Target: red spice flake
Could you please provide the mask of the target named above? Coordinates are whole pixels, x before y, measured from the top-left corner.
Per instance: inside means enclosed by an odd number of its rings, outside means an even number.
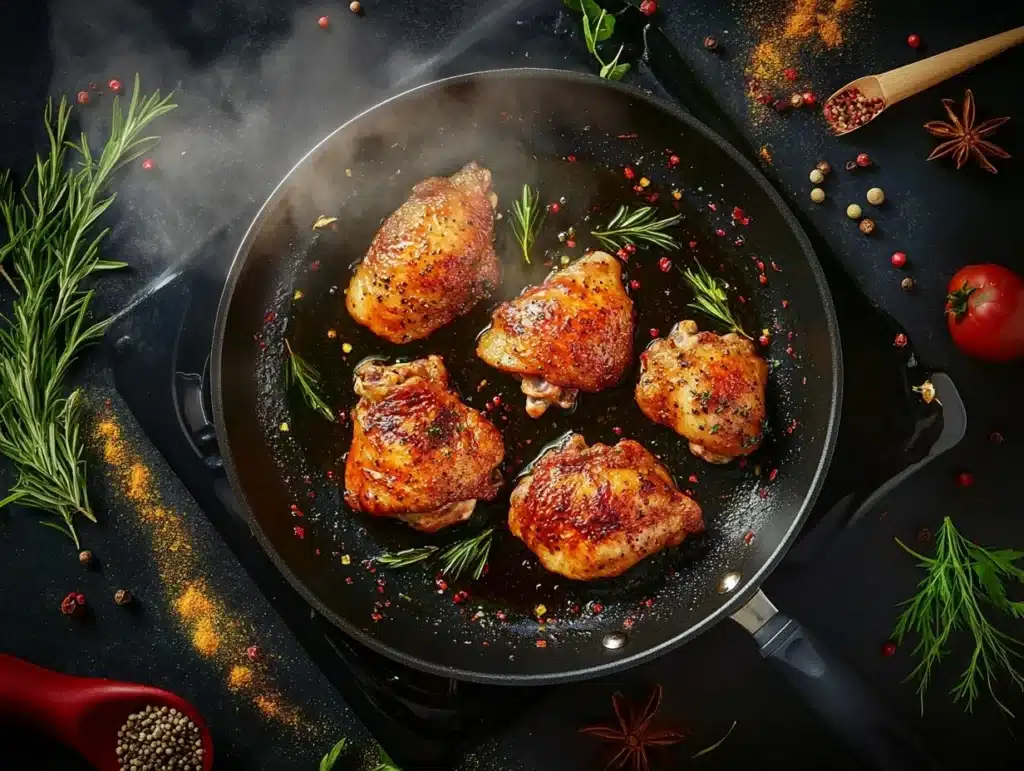
[[[572,239],[567,239],[565,243],[566,247],[569,248],[575,248],[576,244],[576,241]]]
[[[469,593],[465,590],[461,590],[453,594],[452,598],[453,604],[462,604],[467,601],[469,597]]]
[[[618,426],[614,426],[612,430],[618,436],[622,436],[623,432],[622,428]]]
[[[591,609],[594,614],[599,614],[604,610],[604,606],[599,602],[595,602],[591,605]]]
[[[350,575],[345,578],[345,583],[349,585],[353,584],[353,579]]]
[[[797,78],[797,72],[795,68],[790,67],[783,70],[783,74],[787,80],[791,81],[795,81]]]
[[[377,611],[373,611],[370,615],[371,619],[375,622],[379,622],[383,619],[383,615]]]
[[[267,347],[266,343],[262,340],[258,340],[258,343],[260,350],[265,350]]]
[[[632,629],[635,623],[635,619],[631,617],[627,617],[627,618],[623,620],[623,628],[627,630]]]
[[[789,425],[786,430],[788,434],[792,434],[798,426],[798,421],[794,418]]]
[[[770,261],[770,265],[771,269],[775,272],[782,272],[781,268],[773,261]]]
[[[538,648],[546,648],[548,644],[546,640],[540,639],[539,639],[535,641],[535,646]]]
[[[303,478],[303,483],[307,485],[311,485],[312,483],[312,479],[310,475],[304,475]]]
[[[314,260],[310,265],[310,271],[315,272],[319,271],[322,263],[318,260]]]
[[[316,498],[316,492],[312,490],[308,490],[310,491],[307,491],[307,497],[311,499],[312,500]]]
[[[740,235],[734,241],[734,245],[738,247],[740,247],[744,245],[745,244],[745,240],[744,236]]]
[[[620,134],[616,137],[621,140],[628,140],[637,138],[638,134],[635,132],[628,133]]]
[[[765,266],[763,262],[759,260],[756,261],[756,266],[759,272],[764,272],[765,268]]]
[[[745,468],[747,464],[747,459],[745,458],[741,458],[738,463],[738,467],[741,469]]]
[[[692,484],[695,484],[699,483],[699,478],[697,474],[693,473],[691,474],[690,474],[688,478],[688,482]]]
[[[726,234],[724,230],[720,228],[715,229],[715,234],[720,237],[725,236]]]
[[[640,281],[636,279],[632,279],[629,283],[630,288],[634,290],[640,289],[641,285]]]
[[[709,209],[714,212],[717,212],[717,204],[713,202],[712,202],[708,204]]]
[[[769,494],[767,488],[762,487],[758,491],[759,496],[762,500],[767,499]]]
[[[629,259],[629,255],[626,250],[621,248],[616,251],[616,256],[627,263]]]
[[[146,171],[152,170],[156,166],[152,158],[144,158],[141,164],[141,168]]]
[[[255,645],[250,645],[246,650],[246,655],[250,660],[255,661],[259,658],[260,654],[260,649]]]
[[[577,159],[575,155],[569,155],[566,157],[566,161],[570,163],[575,163]]]
[[[108,85],[108,89],[117,95],[122,89],[122,84],[117,78],[109,80]]]
[[[641,13],[647,16],[652,16],[657,10],[657,4],[656,0],[642,0],[639,7]]]
[[[633,168],[629,166],[625,166],[623,170],[623,174],[627,180],[631,180],[635,178],[635,172]]]
[[[293,527],[293,532],[294,536],[300,539],[304,539],[305,535],[305,531],[304,527],[298,525]]]
[[[91,99],[90,95],[87,91],[84,90],[77,92],[76,99],[77,103],[81,105],[86,105],[90,103]]]
[[[653,607],[654,601],[652,598],[647,598],[641,601],[641,605],[647,608]]]
[[[654,192],[649,194],[646,198],[647,202],[652,204],[657,202],[660,197],[660,193]]]
[[[788,347],[784,350],[789,356],[794,357],[794,350],[792,346],[786,346]]]
[[[664,256],[659,259],[658,267],[662,272],[667,273],[671,271],[672,266],[672,262],[670,258]]]
[[[989,436],[989,441],[994,444],[1002,444],[1004,441],[1004,437],[1001,433],[997,431],[992,431]]]
[[[768,279],[767,275],[762,273],[763,274],[759,275],[758,280],[761,285],[767,285],[768,283]]]
[[[668,163],[669,167],[675,167],[679,165],[681,161],[680,156],[673,154],[668,157]]]
[[[817,99],[815,94],[811,91],[807,91],[802,93],[803,102],[805,106],[813,106],[817,103]]]
[[[781,301],[781,307],[786,310],[789,306],[789,302],[786,298]]]
[[[643,193],[644,189],[640,184],[639,184],[633,186],[633,191],[639,194],[639,193]]]
[[[695,240],[691,240],[688,244],[691,249],[693,249],[697,247],[697,241]]]
[[[885,657],[891,657],[897,652],[897,646],[894,642],[890,641],[883,644],[881,653]]]
[[[747,300],[746,300],[745,296],[740,295],[736,297],[739,303],[740,301],[740,304],[746,304]]]
[[[742,208],[735,206],[732,211],[732,219],[738,222],[742,222],[745,218],[746,220],[745,214]]]
[[[657,328],[650,328],[649,330],[649,334],[651,338],[657,338],[660,334],[660,330]]]
[[[326,475],[327,479],[329,480],[333,480],[335,476],[335,474],[333,470],[327,470]]]
[[[624,247],[625,251],[630,255],[635,254],[637,247],[632,243],[627,243]]]
[[[906,334],[900,333],[895,336],[894,341],[894,346],[898,348],[902,348],[906,346],[908,342]]]
[[[974,482],[974,478],[972,473],[965,471],[958,473],[957,479],[957,483],[960,487],[965,488],[972,486]]]
[[[778,474],[778,470],[777,468],[773,468],[770,472],[768,478],[769,482],[774,481],[776,478]]]
[[[498,620],[503,622],[507,620],[507,616],[506,612],[502,610],[498,610],[495,615]]]
[[[549,212],[555,214],[559,213],[560,209],[560,202],[553,202],[548,204],[547,208]]]
[[[442,578],[439,577],[435,579],[435,584],[438,590],[438,593],[442,593],[448,589],[448,585],[446,581]]]
[[[60,605],[60,610],[63,615],[70,616],[79,616],[83,614],[85,609],[86,601],[85,595],[80,592],[71,592],[62,601]]]
[[[743,540],[746,545],[750,545],[754,541],[755,535],[753,531],[749,531],[744,535]]]

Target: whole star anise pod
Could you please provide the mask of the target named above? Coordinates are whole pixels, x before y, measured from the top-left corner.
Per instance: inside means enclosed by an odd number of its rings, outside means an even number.
[[[959,170],[972,154],[982,168],[992,173],[998,173],[996,168],[989,160],[989,156],[1008,160],[1011,156],[1004,149],[984,139],[1009,120],[1009,117],[994,118],[975,126],[975,104],[972,91],[967,88],[962,109],[962,116],[958,116],[953,110],[954,102],[950,99],[943,99],[942,103],[951,121],[930,121],[923,126],[932,135],[946,140],[936,147],[928,157],[929,160],[952,154]]]
[[[650,766],[647,749],[652,746],[667,746],[679,743],[685,738],[683,734],[673,730],[650,730],[650,724],[657,713],[662,699],[662,686],[656,686],[643,710],[637,714],[621,693],[615,693],[612,697],[613,708],[618,720],[618,725],[595,725],[580,729],[580,733],[586,733],[608,741],[616,742],[621,746],[606,766],[606,771],[613,769],[624,769],[628,766],[634,771],[649,771]]]

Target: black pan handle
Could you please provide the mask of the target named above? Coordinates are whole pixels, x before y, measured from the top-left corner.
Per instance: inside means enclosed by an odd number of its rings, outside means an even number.
[[[881,771],[936,771],[940,768],[923,743],[873,691],[859,674],[797,621],[778,611],[760,590],[733,618],[751,631],[763,657],[769,660],[815,711],[863,768]]]

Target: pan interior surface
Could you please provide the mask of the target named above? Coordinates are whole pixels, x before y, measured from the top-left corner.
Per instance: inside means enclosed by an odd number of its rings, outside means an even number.
[[[329,620],[370,646],[419,669],[480,681],[541,683],[587,676],[639,662],[686,640],[733,607],[784,552],[819,489],[831,450],[838,412],[838,345],[834,317],[814,255],[791,216],[757,173],[698,123],[637,93],[581,76],[545,71],[516,71],[459,77],[409,92],[369,111],[332,134],[298,165],[266,204],[238,252],[221,305],[213,370],[217,426],[231,481],[244,500],[255,535],[293,585]],[[353,370],[370,356],[392,361],[436,354],[444,358],[451,382],[467,404],[486,413],[505,437],[504,485],[495,501],[479,504],[470,522],[427,537],[395,521],[363,516],[345,507],[340,488],[352,428],[349,418],[332,424],[310,409],[284,381],[284,338],[321,374],[323,398],[344,416],[354,407]],[[618,387],[586,395],[572,414],[554,408],[539,420],[526,417],[517,381],[476,359],[474,342],[496,306],[599,243],[590,233],[624,204],[684,215],[672,232],[681,245],[678,250],[639,249],[622,265],[637,312],[634,364]],[[505,526],[508,497],[524,467],[567,432],[581,433],[590,444],[634,438],[654,453],[702,506],[708,532],[641,563],[619,579],[577,583],[546,572]],[[382,220],[407,198],[413,185],[424,177],[449,175],[472,159],[491,170],[501,218],[495,225],[503,281],[491,297],[423,341],[393,346],[352,321],[344,306],[344,289]],[[686,306],[694,299],[681,274],[696,261],[730,284],[730,303],[747,332],[772,338],[762,352],[771,363],[765,445],[742,464],[714,467],[692,456],[684,439],[646,419],[632,399],[642,348],[686,317],[711,330],[715,324]],[[393,571],[371,562],[379,554],[428,544],[443,546],[492,525],[497,528],[486,575],[478,581],[443,579],[429,563]],[[509,209],[527,183],[540,192],[542,204],[555,203],[527,266],[511,233]],[[613,650],[601,644],[612,631],[624,635],[625,645]],[[739,573],[739,588],[721,593],[723,575]],[[321,214],[338,218],[329,228],[312,229]]]

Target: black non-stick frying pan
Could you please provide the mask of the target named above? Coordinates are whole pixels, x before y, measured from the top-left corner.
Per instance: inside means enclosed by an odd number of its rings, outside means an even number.
[[[924,768],[925,762],[862,685],[795,622],[776,612],[758,588],[796,536],[823,482],[834,446],[841,398],[841,353],[836,318],[819,263],[791,213],[756,169],[720,138],[687,114],[620,85],[577,74],[539,70],[513,70],[456,77],[407,92],[360,115],[327,137],[298,164],[264,205],[237,252],[220,305],[212,364],[216,421],[229,477],[243,500],[255,535],[283,573],[310,604],[359,642],[413,667],[454,678],[501,684],[541,684],[597,676],[662,655],[731,614],[753,633],[762,648],[864,757],[885,768]],[[584,396],[574,414],[553,410],[538,421],[525,416],[517,382],[474,358],[474,341],[496,305],[597,243],[590,234],[623,203],[684,214],[673,234],[682,245],[678,251],[639,250],[622,266],[637,308],[636,352],[683,317],[714,326],[686,306],[692,299],[679,270],[699,262],[729,283],[731,304],[755,338],[767,330],[770,375],[765,446],[744,462],[715,468],[689,454],[685,440],[645,419],[632,398],[638,363],[617,388]],[[506,438],[505,486],[496,501],[478,508],[470,523],[427,537],[393,520],[373,519],[347,510],[338,487],[352,430],[348,421],[327,422],[284,386],[284,338],[322,374],[324,396],[343,416],[353,407],[352,370],[369,356],[392,360],[443,355],[453,383],[467,403],[487,412]],[[503,525],[515,477],[543,448],[571,430],[593,443],[635,438],[655,453],[703,506],[708,533],[648,560],[618,579],[584,584],[547,573]],[[491,169],[504,220],[495,224],[504,275],[495,296],[425,340],[402,346],[388,344],[352,321],[344,308],[343,291],[382,219],[403,202],[418,179],[451,173],[472,159]],[[488,526],[498,527],[486,576],[478,581],[440,579],[428,565],[388,571],[371,562],[379,553],[428,544],[444,545]],[[527,266],[510,237],[507,210],[526,182],[540,191],[544,203],[558,202]],[[332,228],[312,229],[319,215],[338,217]]]

